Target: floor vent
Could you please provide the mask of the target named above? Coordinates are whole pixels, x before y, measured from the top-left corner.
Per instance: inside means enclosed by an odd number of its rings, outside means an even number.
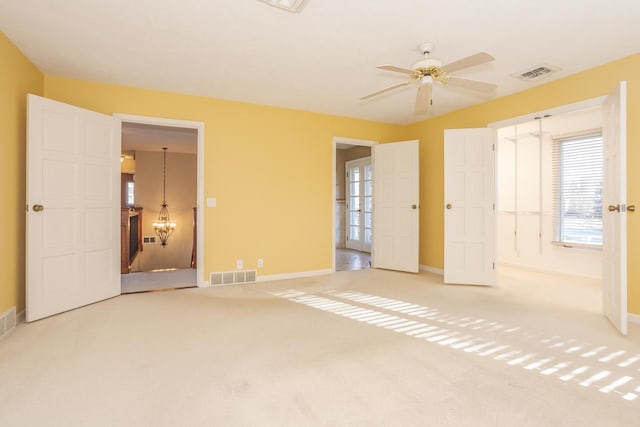
[[[547,64],[543,64],[521,72],[513,74],[512,76],[521,80],[528,81],[537,81],[547,77],[550,75],[559,71],[559,68]]]
[[[210,285],[213,286],[221,285],[236,284],[251,283],[256,281],[257,277],[257,270],[237,270],[239,271],[218,272],[214,272],[210,273]]]
[[[16,325],[16,310],[14,306],[0,316],[0,338],[12,330]]]

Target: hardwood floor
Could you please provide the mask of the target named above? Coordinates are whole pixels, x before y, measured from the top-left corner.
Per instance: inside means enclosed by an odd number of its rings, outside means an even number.
[[[336,249],[336,271],[346,271],[366,269],[371,268],[371,257],[369,253],[362,252],[349,249]]]

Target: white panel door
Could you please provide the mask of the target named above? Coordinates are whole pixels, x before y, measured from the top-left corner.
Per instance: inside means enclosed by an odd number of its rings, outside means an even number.
[[[445,230],[444,243],[444,283],[456,284],[493,285],[495,281],[494,254],[495,249],[494,186],[494,133],[493,129],[462,129],[444,130],[444,166],[445,170],[444,213]]]
[[[626,82],[621,82],[614,92],[608,96],[603,105],[603,224],[603,312],[623,335],[627,335],[627,282],[626,225]]]
[[[374,268],[379,268],[418,273],[419,269],[419,145],[418,140],[374,145],[373,147],[374,201],[374,217],[372,262]]]
[[[32,321],[120,294],[120,238],[119,234],[121,125],[118,119],[28,94],[27,158],[26,267],[26,321]]]
[[[372,232],[372,225],[373,173],[371,157],[367,157],[359,159],[345,162],[346,178],[346,203],[347,207],[346,220],[346,247],[350,249],[366,252],[371,252]]]

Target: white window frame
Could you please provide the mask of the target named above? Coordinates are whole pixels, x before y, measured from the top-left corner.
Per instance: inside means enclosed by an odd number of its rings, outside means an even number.
[[[601,250],[602,246],[602,147],[602,129],[597,129],[570,135],[556,136],[552,138],[553,178],[553,218],[555,237],[553,243],[565,247],[575,247]],[[566,236],[567,231],[564,224],[568,216],[563,212],[564,196],[567,190],[562,188],[562,176],[567,160],[562,158],[561,144],[582,143],[594,143],[594,140],[600,140],[599,157],[593,157],[594,150],[590,151],[592,155],[587,157],[574,153],[572,159],[577,160],[583,164],[573,163],[573,174],[578,171],[587,172],[593,170],[594,164],[600,163],[600,216],[595,216],[595,220],[600,219],[600,241],[593,242],[588,239],[572,238]],[[586,230],[588,218],[573,218],[574,225],[577,219]],[[594,187],[592,181],[590,187],[593,192]],[[575,214],[580,215],[579,210]]]

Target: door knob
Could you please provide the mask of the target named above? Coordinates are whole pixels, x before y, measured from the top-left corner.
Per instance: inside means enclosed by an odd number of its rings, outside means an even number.
[[[34,206],[33,204],[33,211],[38,212],[40,212],[44,210],[44,206],[39,204],[35,204]]]
[[[452,209],[452,205],[451,204],[447,204],[446,207],[446,209]]]
[[[635,205],[628,205],[627,207],[627,211],[631,212],[635,212]]]
[[[608,207],[608,211],[611,212],[619,212],[620,208],[619,205],[609,205]]]
[[[412,204],[414,205],[411,205],[411,209],[417,209],[417,205],[416,204]]]

